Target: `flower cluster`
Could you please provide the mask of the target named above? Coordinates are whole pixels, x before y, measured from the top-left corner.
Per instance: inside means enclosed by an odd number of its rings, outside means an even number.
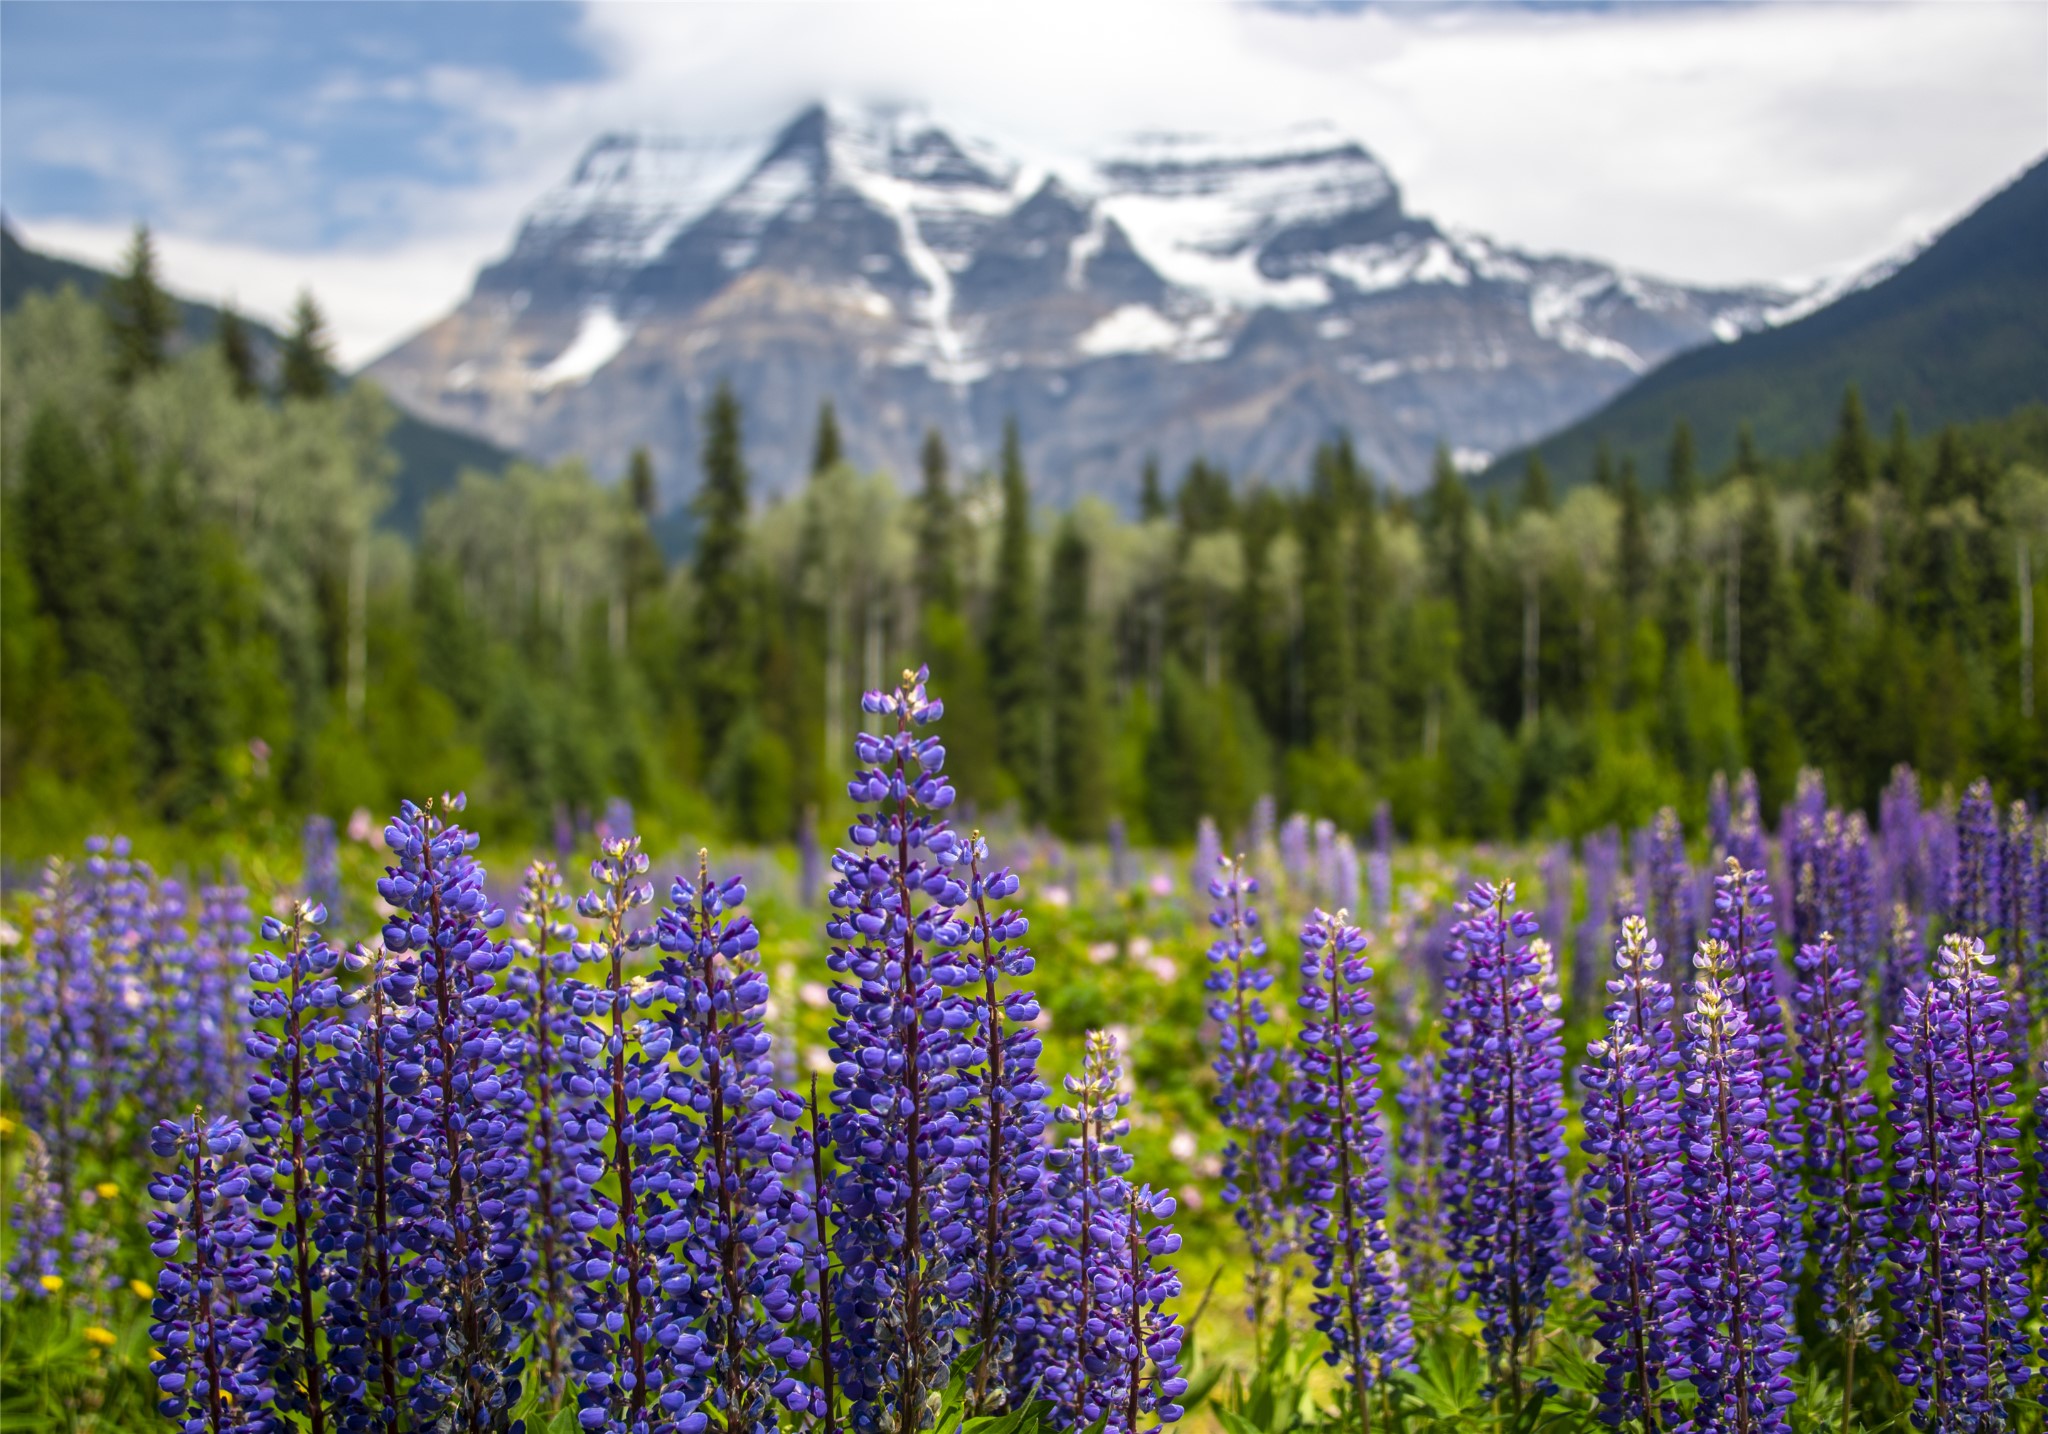
[[[1604,1381],[1600,1397],[1603,1418],[1614,1425],[1636,1420],[1649,1427],[1660,1407],[1666,1352],[1663,1324],[1681,1274],[1670,1254],[1677,1216],[1680,1102],[1671,985],[1658,974],[1664,958],[1641,917],[1628,917],[1617,944],[1606,1037],[1590,1044],[1580,1078],[1586,1089],[1584,1148],[1591,1161],[1581,1189],[1588,1258],[1594,1267]]]
[[[1481,881],[1466,899],[1470,914],[1456,929],[1451,955],[1443,1078],[1444,1169],[1449,1251],[1467,1297],[1473,1299],[1489,1352],[1506,1366],[1511,1389],[1519,1408],[1521,1365],[1549,1304],[1551,1287],[1564,1281],[1570,1195],[1566,1175],[1561,1038],[1543,987],[1545,963],[1530,945],[1537,926],[1530,914],[1513,909],[1514,886]]]
[[[1209,949],[1208,1014],[1219,1028],[1219,1050],[1214,1065],[1219,1082],[1218,1106],[1221,1122],[1230,1135],[1223,1157],[1224,1198],[1236,1206],[1236,1219],[1247,1238],[1253,1262],[1248,1279],[1251,1316],[1256,1327],[1263,1325],[1275,1268],[1289,1250],[1285,1216],[1285,1074],[1278,1049],[1260,1034],[1271,1017],[1261,994],[1273,984],[1254,898],[1260,886],[1241,860],[1221,859],[1207,886],[1215,905],[1208,918],[1218,934]]]
[[[1341,910],[1334,917],[1317,910],[1302,927],[1302,1025],[1294,1151],[1305,1210],[1305,1245],[1315,1272],[1316,1294],[1310,1305],[1318,1329],[1329,1342],[1327,1361],[1342,1368],[1355,1401],[1397,1369],[1409,1368],[1414,1345],[1405,1287],[1400,1279],[1387,1226],[1386,1142],[1377,1109],[1379,1069],[1365,934]]]
[[[1788,1429],[1786,1411],[1794,1398],[1786,1367],[1796,1360],[1796,1338],[1786,1300],[1789,1270],[1782,1233],[1784,1214],[1774,1168],[1761,1052],[1739,994],[1745,983],[1735,953],[1719,939],[1709,937],[1697,951],[1692,1010],[1684,1017],[1679,1221],[1684,1297],[1672,1302],[1666,1327],[1672,1377],[1689,1381],[1699,1395],[1692,1422],[1701,1429],[1749,1429],[1778,1434]],[[1721,897],[1740,892],[1732,871]]]

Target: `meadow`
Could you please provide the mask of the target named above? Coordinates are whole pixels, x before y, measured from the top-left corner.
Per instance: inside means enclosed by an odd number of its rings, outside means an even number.
[[[0,1414],[8,1428],[245,1430],[726,1429],[1358,1429],[2039,1430],[2048,1179],[2039,1154],[2048,1030],[2048,845],[2027,807],[1894,774],[1870,821],[1806,773],[1783,811],[1766,816],[1752,778],[1716,779],[1699,830],[1667,810],[1644,828],[1546,845],[1423,846],[1399,841],[1384,810],[1356,834],[1256,801],[1241,831],[1202,821],[1193,850],[1068,843],[1015,823],[953,824],[943,708],[914,675],[866,698],[838,846],[709,848],[616,802],[539,853],[478,842],[454,797],[214,847],[96,837],[7,899],[1,1171],[8,1189]]]

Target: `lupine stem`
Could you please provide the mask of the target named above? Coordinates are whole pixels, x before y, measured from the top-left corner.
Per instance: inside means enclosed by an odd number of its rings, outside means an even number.
[[[389,1202],[390,1141],[385,1108],[387,1083],[382,952],[371,978],[371,1012],[368,1036],[372,1074],[371,1104],[373,1127],[373,1229],[370,1242],[377,1286],[376,1323],[384,1417],[396,1427],[401,1417],[401,1404],[397,1386],[397,1361],[393,1330],[391,1252],[392,1242]]]
[[[206,1334],[205,1355],[208,1374],[209,1426],[214,1434],[224,1434],[221,1385],[222,1377],[212,1281],[209,1271],[205,1283],[196,1278],[192,1282],[197,1304],[203,1313]],[[192,1120],[192,1189],[195,1254],[194,1277],[201,1274],[199,1257],[208,1242],[202,1162],[205,1145],[199,1113],[195,1110]]]
[[[980,871],[981,832],[976,830],[970,843],[970,874],[981,938],[985,1001],[983,1040],[988,1062],[986,1094],[988,1129],[984,1194],[984,1219],[978,1260],[981,1290],[977,1326],[978,1350],[970,1414],[983,1414],[999,1318],[1009,1283],[1009,1263],[1000,1247],[1002,1225],[1003,1121],[1006,1105],[1003,1063],[1004,1033],[996,985],[997,968]]]
[[[551,1398],[560,1400],[564,1379],[559,1318],[566,1301],[556,1241],[557,1118],[554,1105],[555,1083],[548,941],[552,933],[552,914],[542,902],[534,924],[535,986],[532,1025],[536,1095],[535,1128],[542,1132],[543,1146],[537,1172],[538,1248],[541,1309],[539,1323],[541,1360]],[[535,861],[529,880],[539,883],[544,866]]]
[[[613,1164],[619,1179],[619,1232],[615,1257],[624,1264],[624,1331],[635,1381],[629,1397],[630,1427],[639,1425],[646,1398],[646,1361],[640,1303],[640,1246],[637,1192],[635,1188],[632,1144],[628,1128],[630,1113],[626,1088],[626,996],[623,977],[626,907],[622,899],[611,902],[606,934],[610,955],[607,983],[612,1019],[609,1059],[612,1101]]]
[[[302,903],[297,909],[289,935],[292,952],[284,1035],[291,1045],[287,1119],[291,1131],[292,1198],[295,1241],[294,1266],[301,1340],[304,1356],[307,1401],[312,1434],[325,1434],[326,1414],[315,1319],[311,1237],[307,1221],[311,1181],[306,1158],[305,1131],[307,1116],[304,1099],[306,1028],[302,1019],[301,998],[304,973],[304,947],[309,912]]]
[[[905,1075],[910,1095],[906,1147],[906,1194],[904,1210],[903,1271],[905,1356],[900,1364],[905,1382],[897,1397],[900,1434],[914,1434],[922,1420],[923,1404],[921,1385],[923,1329],[921,1235],[923,1173],[921,1155],[925,1084],[920,1063],[922,1022],[912,1019],[905,1031]],[[894,879],[904,940],[899,995],[905,1006],[914,1009],[916,990],[914,973],[918,965],[916,936],[907,881],[913,782],[904,762],[905,744],[899,740],[894,749],[896,788],[900,793],[897,828],[898,857]],[[908,735],[911,720],[907,702],[897,708],[898,739]]]
[[[820,1125],[817,1077],[813,1073],[810,1083],[810,1116],[814,1197],[813,1207],[817,1241],[818,1301],[820,1324],[819,1349],[824,1410],[823,1423],[825,1434],[837,1434],[836,1411],[836,1392],[831,1353],[833,1337],[830,1273],[831,1247],[828,1236],[828,1192],[825,1169],[825,1142]]]
[[[727,1417],[737,1419],[744,1402],[740,1315],[746,1297],[741,1285],[742,1254],[738,1234],[738,1214],[732,1197],[740,1175],[731,1152],[731,1136],[724,1104],[725,1077],[720,1065],[720,1041],[706,1039],[704,1049],[710,1098],[706,1133],[712,1149],[714,1174],[718,1183],[720,1273],[726,1301],[722,1379]],[[695,944],[700,954],[700,979],[707,996],[716,990],[716,945],[710,938],[711,917],[709,907],[713,891],[708,868],[708,851],[699,849]],[[706,1019],[714,1022],[719,1018],[715,1000]]]

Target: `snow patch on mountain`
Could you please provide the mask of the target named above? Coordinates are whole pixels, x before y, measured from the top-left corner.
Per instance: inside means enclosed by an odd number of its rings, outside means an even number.
[[[558,234],[570,236],[564,258],[593,267],[636,266],[651,261],[684,229],[728,195],[760,159],[765,144],[760,137],[693,137],[647,134],[610,134],[593,143],[567,181],[542,197],[528,216],[527,231],[536,238]]]
[[[1078,351],[1091,357],[1128,353],[1163,352],[1176,348],[1183,336],[1181,328],[1149,305],[1133,304],[1120,307],[1100,319],[1082,334],[1076,342]]]
[[[586,308],[576,333],[569,344],[545,366],[531,374],[532,388],[543,391],[568,383],[586,382],[622,351],[632,337],[633,329],[621,321],[608,304],[598,303]]]

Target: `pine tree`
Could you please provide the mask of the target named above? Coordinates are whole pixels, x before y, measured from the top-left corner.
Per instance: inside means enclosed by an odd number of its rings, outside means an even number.
[[[729,384],[721,383],[707,410],[702,458],[704,481],[693,502],[697,525],[694,567],[696,606],[694,626],[695,692],[704,752],[715,761],[720,759],[752,696],[755,652],[751,602],[747,578],[747,531],[750,478],[744,461],[741,407]]]
[[[1923,496],[1921,488],[1919,466],[1913,450],[1911,429],[1905,409],[1901,406],[1894,409],[1889,445],[1883,464],[1882,477],[1898,496],[1902,507],[1908,513],[1917,513]]]
[[[53,622],[67,672],[101,679],[114,700],[131,704],[139,689],[138,659],[131,628],[136,612],[133,585],[133,486],[121,461],[97,461],[76,425],[55,406],[38,409],[23,446],[12,537],[17,541],[35,591],[37,608]]]
[[[1623,459],[1618,480],[1619,516],[1617,533],[1616,576],[1617,589],[1631,620],[1640,612],[1642,602],[1650,587],[1652,559],[1644,500],[1632,460]]]
[[[824,473],[842,461],[844,456],[834,405],[829,398],[821,402],[815,436],[811,472],[813,476]]]
[[[236,397],[245,401],[257,397],[261,391],[255,354],[247,326],[233,306],[220,310],[216,332],[216,339],[223,362],[228,370]]]
[[[645,446],[636,446],[631,455],[623,490],[629,514],[622,539],[621,562],[621,586],[626,605],[628,632],[641,611],[658,594],[666,575],[666,564],[652,528],[659,506],[657,478],[650,453]]]
[[[1552,489],[1547,467],[1539,454],[1532,451],[1526,465],[1520,505],[1525,512],[1550,512],[1553,505]]]
[[[1757,448],[1752,428],[1745,420],[1738,426],[1734,464],[1734,472],[1740,475],[1756,475],[1762,473],[1763,467],[1761,456]]]
[[[1694,438],[1689,423],[1681,417],[1674,425],[1668,458],[1667,477],[1667,491],[1671,500],[1682,509],[1689,510],[1697,495],[1697,482]]]
[[[919,548],[918,578],[921,604],[955,610],[960,604],[960,583],[956,549],[959,542],[956,507],[950,488],[948,451],[939,430],[928,427],[921,450],[922,488],[919,521]]]
[[[990,595],[986,638],[990,689],[998,713],[1000,759],[1020,787],[1028,813],[1043,813],[1046,782],[1046,728],[1043,709],[1042,660],[1032,556],[1031,504],[1015,419],[1006,423],[1001,460],[1002,513],[993,590]]]
[[[1596,488],[1604,492],[1611,493],[1615,491],[1617,481],[1612,453],[1606,440],[1602,438],[1597,444],[1592,475],[1592,480]]]
[[[1751,484],[1751,499],[1741,525],[1738,579],[1740,622],[1740,682],[1745,697],[1753,697],[1763,690],[1768,673],[1783,654],[1787,616],[1781,557],[1774,507],[1768,486],[1760,481]]]
[[[1840,583],[1847,584],[1852,580],[1858,545],[1856,502],[1873,485],[1875,468],[1870,437],[1858,389],[1852,383],[1845,391],[1829,462],[1828,475],[1822,506],[1821,551]]]
[[[162,368],[168,357],[170,341],[178,326],[177,306],[161,286],[152,236],[146,225],[137,224],[120,273],[109,280],[103,295],[113,341],[115,377],[125,386]]]
[[[322,314],[309,291],[302,291],[294,309],[292,330],[285,343],[281,363],[281,385],[285,397],[312,400],[324,399],[329,394],[333,380],[333,360]]]
[[[1051,556],[1046,619],[1054,752],[1050,813],[1058,829],[1069,838],[1091,840],[1101,836],[1107,816],[1107,695],[1103,678],[1103,647],[1090,608],[1091,548],[1071,514],[1061,525]]]
[[[1471,502],[1468,491],[1447,450],[1439,444],[1434,463],[1432,481],[1424,500],[1423,523],[1425,546],[1437,592],[1454,603],[1462,628],[1468,631],[1475,593]]]
[[[1159,464],[1155,455],[1147,455],[1142,472],[1138,514],[1141,521],[1150,521],[1167,517],[1168,508],[1161,482]]]

